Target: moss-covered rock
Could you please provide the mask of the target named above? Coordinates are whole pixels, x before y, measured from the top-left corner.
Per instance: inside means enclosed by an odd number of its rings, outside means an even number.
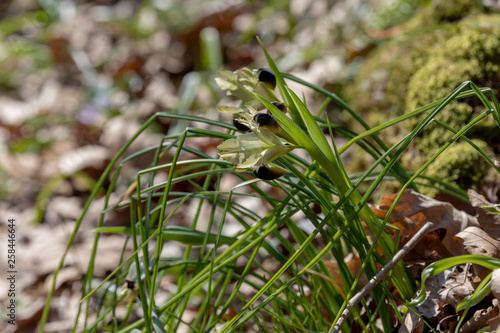
[[[430,54],[425,64],[416,70],[408,82],[406,107],[411,110],[418,108],[446,96],[465,80],[470,80],[480,85],[493,87],[497,86],[500,79],[500,69],[498,63],[500,59],[500,26],[496,25],[483,27],[468,23],[460,28],[460,33],[445,40],[429,52]],[[475,116],[474,110],[480,111],[484,110],[477,98],[471,98],[464,100],[452,101],[436,118],[444,122],[457,130],[461,128]],[[420,153],[424,154],[442,145],[451,137],[452,133],[440,126],[429,126],[415,142]],[[500,135],[500,131],[493,121],[490,119],[480,125],[481,131],[471,131],[467,135],[487,140]],[[411,130],[423,117],[423,115],[408,122]]]
[[[481,1],[477,0],[456,0],[452,1],[448,0],[433,0],[430,5],[426,10],[426,13],[430,13],[429,17],[430,16],[435,23],[451,22],[462,19],[464,17],[471,14],[477,13],[483,10],[483,6]]]
[[[353,84],[346,89],[352,107],[363,115],[365,120],[373,126],[447,96],[464,81],[471,80],[479,86],[492,87],[497,98],[499,98],[500,76],[500,14],[481,14],[467,17],[457,22],[428,30],[424,33],[413,32],[381,46],[366,60]],[[428,169],[427,174],[450,182],[465,189],[479,186],[486,176],[488,168],[483,160],[473,148],[466,149],[467,143],[460,142],[443,155],[454,160],[449,167],[433,167]],[[472,97],[452,102],[435,117],[458,131],[485,109],[478,98]],[[420,160],[425,161],[454,134],[439,125],[433,124],[424,129],[413,143]],[[482,140],[481,148],[488,152],[499,152],[498,146],[500,131],[491,116],[466,133],[468,137]],[[468,13],[475,12],[478,7],[472,7],[473,1],[459,1],[463,13],[457,16],[451,12],[457,8],[446,7],[445,3],[457,3],[455,2],[439,1],[446,15],[440,17],[451,21],[457,17],[462,18],[464,12]],[[397,128],[391,130],[385,140],[395,139],[394,133],[406,133],[425,117],[427,113],[411,119]],[[407,159],[406,164],[411,170],[419,166]],[[468,161],[474,161],[476,169],[472,172]],[[454,150],[461,156],[452,157]]]
[[[431,164],[427,170],[428,175],[459,187],[463,189],[472,189],[479,190],[485,181],[484,175],[487,173],[489,166],[473,147],[464,141],[455,143],[447,149]],[[472,140],[481,150],[487,150],[486,142],[479,140]]]

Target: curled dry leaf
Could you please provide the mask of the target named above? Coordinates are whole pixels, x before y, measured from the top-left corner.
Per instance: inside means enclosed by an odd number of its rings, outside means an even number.
[[[440,292],[442,287],[452,274],[452,270],[447,269],[442,272],[425,280],[426,292],[426,298],[423,303],[415,308],[415,309],[419,316],[441,320],[447,315],[446,311],[442,311],[443,306],[445,305],[441,298]],[[408,332],[413,332],[409,327],[416,327],[418,320],[415,318],[409,317],[411,318],[405,318],[405,325],[408,325]],[[407,332],[405,330],[401,331],[399,332]]]
[[[457,238],[461,238],[463,241],[463,246],[466,251],[470,254],[480,255],[484,255],[500,259],[500,242],[490,237],[488,233],[481,229],[476,227],[469,227],[464,230],[456,235]],[[473,264],[473,266],[478,276],[482,279],[486,277],[489,274],[490,270],[480,265]]]
[[[496,269],[492,272],[491,285],[491,290],[492,294],[496,297],[496,307],[498,310],[498,301],[500,301],[500,269]],[[492,318],[487,322],[490,327],[490,331],[493,332],[500,332],[500,315],[495,316],[497,317]]]
[[[441,320],[446,317],[447,313],[443,309],[444,304],[439,294],[442,285],[444,284],[451,272],[450,270],[446,270],[435,276],[428,278],[425,283],[427,292],[427,296],[424,303],[415,308],[416,313],[409,311],[404,318],[398,333],[420,333],[424,331],[424,324],[423,317],[433,320]]]
[[[488,235],[496,240],[500,240],[500,216],[498,213],[490,212],[482,208],[486,206],[493,206],[493,203],[491,203],[483,196],[472,190],[469,190],[468,193],[469,198],[473,206],[476,210],[478,214],[478,222],[483,230],[485,230]]]
[[[443,304],[441,298],[439,294],[441,287],[445,282],[450,271],[445,271],[445,272],[427,279],[425,283],[426,284],[427,294],[426,300],[421,305],[417,307],[418,313],[425,317],[432,318],[437,317]]]
[[[354,254],[348,254],[344,259],[345,264],[353,276],[356,276],[361,268],[362,264],[359,256]],[[332,260],[323,260],[323,261],[335,282],[338,286],[342,286],[342,279],[340,275],[337,262]],[[361,288],[367,284],[368,280],[365,273],[363,273],[358,283],[358,287]]]
[[[446,232],[441,242],[451,255],[459,255],[464,254],[463,248],[459,246],[454,236],[459,232],[470,226],[480,227],[476,218],[464,212],[454,208],[450,203],[439,201],[418,193],[412,190],[408,190],[404,192],[389,219],[390,223],[400,228],[401,234],[400,238],[403,245],[410,238],[428,221],[433,222],[434,225],[431,231],[442,229]],[[371,208],[379,218],[384,218],[397,196],[397,194],[384,196],[378,208]]]
[[[459,316],[459,315],[455,313],[450,315],[449,315],[438,321],[440,322],[435,326],[438,328],[437,332],[454,332],[457,324],[458,324]],[[464,332],[459,332],[462,333]]]
[[[455,308],[456,308],[461,301],[466,297],[470,295],[474,292],[474,288],[471,283],[472,276],[467,269],[463,269],[457,273],[458,268],[455,268],[453,272],[446,280],[443,286],[439,292],[441,300],[444,304],[449,304]]]
[[[469,227],[455,236],[462,239],[465,250],[470,254],[484,255],[500,259],[500,241],[494,239],[485,231],[477,227]]]
[[[400,328],[397,333],[422,333],[424,328],[424,321],[418,315],[411,311],[408,311],[405,317],[404,318]]]
[[[494,205],[484,198],[485,197],[472,190],[468,190],[468,195],[471,202],[478,214],[478,222],[481,228],[468,228],[456,236],[462,238],[465,249],[468,253],[473,254],[484,255],[500,259],[500,215],[493,211],[489,211],[481,207],[492,206]],[[484,278],[489,272],[489,270],[479,265],[474,265],[475,270],[480,278]]]
[[[447,269],[435,276],[428,278],[425,283],[427,291],[427,296],[424,303],[418,306],[414,309],[418,315],[410,315],[411,311],[406,315],[399,331],[400,333],[405,332],[421,332],[422,317],[426,318],[427,322],[434,327],[438,325],[443,329],[442,332],[452,332],[457,322],[457,314],[450,315],[451,306],[456,308],[459,303],[467,296],[471,295],[474,291],[471,281],[473,277],[470,270],[467,269],[467,265],[462,265],[451,269]]]
[[[499,311],[497,306],[491,306],[487,308],[475,311],[473,316],[468,320],[464,322],[460,329],[460,333],[476,332],[488,325],[488,322],[494,317],[499,315]],[[496,332],[493,329],[488,332]],[[491,328],[491,323],[490,326]]]

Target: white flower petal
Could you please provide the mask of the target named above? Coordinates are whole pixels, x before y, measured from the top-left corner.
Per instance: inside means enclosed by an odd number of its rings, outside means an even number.
[[[235,139],[227,139],[217,146],[218,149],[223,150],[232,150],[237,149],[240,147],[240,143],[239,140]]]
[[[221,90],[226,91],[232,91],[238,89],[237,85],[234,84],[222,78],[217,77],[215,80],[216,84],[220,87]]]
[[[225,78],[230,81],[234,81],[237,80],[237,76],[234,72],[227,70],[220,70],[219,73]]]
[[[252,168],[256,165],[260,165],[261,164],[262,156],[261,154],[254,154],[250,156],[245,160],[245,161],[237,165],[235,169],[237,171],[242,171]]]
[[[222,106],[220,106],[216,109],[220,112],[231,113],[240,113],[245,112],[245,109],[244,109],[240,107]]]
[[[277,145],[270,148],[265,151],[261,162],[262,162],[263,165],[266,165],[278,158],[285,155],[293,149],[288,145]]]
[[[236,153],[226,153],[222,152],[218,154],[221,158],[234,165],[238,165],[245,160],[245,156],[244,154]]]
[[[262,128],[257,128],[254,132],[257,137],[268,145],[270,146],[275,145],[281,145],[283,144],[281,140],[274,134],[270,131],[266,129]]]

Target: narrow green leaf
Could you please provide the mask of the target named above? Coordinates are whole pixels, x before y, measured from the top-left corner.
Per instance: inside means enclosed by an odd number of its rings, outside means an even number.
[[[412,301],[405,304],[408,306],[418,306],[422,304],[425,300],[426,296],[426,292],[425,281],[430,277],[435,276],[447,269],[460,264],[470,263],[477,264],[492,270],[495,269],[500,268],[500,259],[490,257],[481,255],[463,255],[465,256],[460,256],[444,259],[434,263],[425,268],[422,273],[421,283],[422,287],[420,294]]]
[[[190,228],[179,226],[170,226],[162,229],[163,237],[163,241],[177,241],[186,244],[197,245],[201,245],[206,235],[206,233],[194,230]],[[95,232],[106,233],[110,233],[132,235],[132,229],[129,227],[102,227],[94,229]],[[233,237],[220,236],[219,243],[227,245],[232,244],[238,239]],[[217,237],[217,234],[209,234],[208,239],[208,244],[214,244]],[[148,237],[152,235],[156,230],[150,230]]]
[[[314,118],[307,108],[303,103],[293,91],[287,88],[290,95],[300,116],[304,123],[310,136],[315,143],[332,164],[336,164],[336,159],[334,153],[331,148],[324,134]]]
[[[261,40],[257,36],[257,40],[258,40],[264,52],[269,65],[271,70],[272,70],[276,77],[276,81],[281,95],[285,104],[289,107],[289,112],[293,120],[297,123],[299,127],[304,128],[305,126],[301,117],[294,105],[292,98],[289,94],[283,77],[277,67],[273,59],[271,58]]]

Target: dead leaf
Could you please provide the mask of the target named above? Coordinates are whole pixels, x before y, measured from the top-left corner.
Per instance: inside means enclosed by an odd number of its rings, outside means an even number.
[[[19,126],[21,125],[30,119],[36,117],[38,111],[33,103],[21,101],[6,97],[2,97],[0,100],[0,123],[4,126]]]
[[[48,222],[55,225],[69,221],[76,221],[79,217],[82,211],[80,198],[76,197],[59,196],[55,196],[50,199],[45,210],[45,216],[44,220]]]
[[[500,269],[496,269],[492,271],[491,286],[491,290],[492,294],[496,297],[496,306],[498,312],[498,303],[500,299]],[[497,317],[492,318],[489,320],[487,322],[490,327],[490,331],[493,332],[500,332],[500,315],[495,316]]]
[[[441,300],[440,292],[441,288],[445,283],[451,273],[451,270],[445,270],[445,271],[435,276],[428,278],[425,283],[427,292],[427,296],[424,302],[419,306],[416,309],[420,315],[425,317],[432,318],[437,317],[443,304]]]
[[[473,333],[477,332],[481,329],[488,325],[488,322],[494,317],[499,315],[499,311],[497,306],[491,306],[486,309],[477,310],[472,317],[468,320],[464,322],[459,331],[461,333]],[[495,330],[490,330],[490,332],[495,332]]]
[[[110,150],[104,147],[96,145],[87,145],[68,152],[60,156],[58,166],[61,173],[65,175],[71,175],[78,171],[89,169],[93,169],[102,170],[106,165],[110,158]]]
[[[351,253],[344,258],[344,261],[347,267],[353,276],[356,276],[361,268],[362,264],[359,256]],[[324,263],[331,275],[334,280],[338,286],[342,286],[342,279],[340,275],[337,262],[332,260],[323,260]],[[365,273],[363,273],[358,283],[358,287],[361,288],[367,284],[368,280]]]
[[[484,255],[500,259],[500,242],[494,239],[485,231],[479,228],[475,227],[468,227],[463,231],[457,234],[456,237],[463,239],[463,244],[466,251],[470,254]]]
[[[404,318],[400,328],[397,333],[422,333],[424,328],[424,322],[421,317],[409,310]]]
[[[415,263],[428,262],[426,263],[432,262],[446,258],[452,256],[445,246],[443,244],[438,231],[433,231],[425,235],[404,258],[405,262],[410,266],[414,265]],[[420,276],[421,271],[417,274],[414,276]]]
[[[490,206],[494,205],[487,200],[486,201],[485,197],[476,192],[472,190],[468,190],[468,195],[470,200],[472,204],[475,208],[478,214],[477,220],[480,225],[486,232],[489,236],[495,239],[500,240],[500,215],[493,212],[489,212],[481,207],[486,206]]]
[[[481,229],[476,227],[469,227],[455,236],[463,240],[463,245],[466,251],[470,254],[480,255],[484,255],[500,259],[500,242],[490,237],[488,233]],[[478,276],[482,279],[486,277],[489,274],[490,270],[485,268],[480,265],[473,265],[474,268]]]
[[[471,277],[466,268],[460,272],[456,273],[459,268],[455,267],[454,271],[449,277],[446,281],[444,285],[439,292],[441,296],[441,301],[445,304],[449,304],[455,308],[456,308],[461,301],[466,297],[470,295],[474,292],[474,288],[471,283]]]
[[[435,231],[441,229],[445,230],[445,234],[442,242],[451,255],[459,255],[464,254],[463,248],[459,246],[454,236],[459,232],[470,226],[480,227],[476,218],[464,212],[454,208],[450,203],[439,201],[418,193],[412,190],[408,190],[404,192],[389,219],[390,223],[400,228],[401,232],[401,243],[403,244],[416,233],[416,231],[428,221],[435,223],[433,227],[430,231]],[[378,208],[372,208],[379,218],[384,211],[387,212],[396,198],[397,194],[384,196]]]
[[[436,327],[438,328],[437,332],[454,332],[455,329],[459,319],[459,315],[455,313],[447,316],[440,320]]]

